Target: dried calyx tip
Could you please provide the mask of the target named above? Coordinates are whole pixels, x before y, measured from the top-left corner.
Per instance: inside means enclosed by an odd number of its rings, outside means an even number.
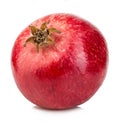
[[[55,32],[57,32],[59,35],[61,32],[55,28],[49,28],[48,29],[47,24],[49,24],[49,20],[48,22],[44,22],[40,27],[40,29],[39,29],[36,27],[31,25],[30,27],[29,25],[30,31],[31,29],[32,36],[27,39],[24,44],[24,46],[25,48],[28,43],[33,43],[36,47],[37,52],[39,52],[39,50],[40,46],[52,44],[54,44],[54,42],[51,38],[50,35]]]

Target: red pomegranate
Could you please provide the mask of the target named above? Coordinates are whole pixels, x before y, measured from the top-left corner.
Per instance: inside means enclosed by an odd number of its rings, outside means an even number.
[[[13,74],[17,85],[19,89],[22,93],[28,100],[41,107],[51,109],[66,109],[74,107],[83,103],[93,96],[98,89],[101,85],[105,77],[107,68],[108,52],[105,39],[99,30],[93,25],[89,22],[77,16],[70,14],[56,13],[58,14],[52,14],[39,19],[35,21],[23,30],[17,38],[14,45],[12,52],[11,61]]]

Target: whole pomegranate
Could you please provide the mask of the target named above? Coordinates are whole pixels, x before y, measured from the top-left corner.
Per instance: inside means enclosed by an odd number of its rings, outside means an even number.
[[[66,109],[74,107],[83,103],[87,101],[97,90],[101,85],[105,77],[107,68],[108,52],[105,40],[101,33],[97,28],[87,21],[76,16],[71,14],[58,13],[56,14],[52,14],[39,19],[35,21],[23,30],[17,38],[14,45],[12,52],[11,61],[13,74],[17,85],[19,89],[22,93],[28,100],[41,107],[51,109]]]

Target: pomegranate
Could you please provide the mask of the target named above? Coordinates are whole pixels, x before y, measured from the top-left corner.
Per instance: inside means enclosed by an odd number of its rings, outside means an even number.
[[[105,77],[107,69],[108,55],[108,51],[105,39],[99,30],[93,25],[89,22],[77,16],[70,14],[59,13],[55,14],[48,15],[33,22],[23,30],[17,38],[15,42],[12,50],[11,61],[13,75],[15,79],[17,86],[21,92],[28,100],[37,105],[44,108],[51,109],[66,109],[74,107],[81,104],[85,102],[92,97],[101,85]]]

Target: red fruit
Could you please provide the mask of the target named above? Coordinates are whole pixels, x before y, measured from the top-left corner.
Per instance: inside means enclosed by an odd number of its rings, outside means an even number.
[[[65,109],[73,107],[81,104],[88,100],[91,96],[95,93],[102,83],[106,74],[107,67],[108,53],[105,40],[101,34],[96,27],[95,27],[90,23],[76,16],[68,14],[53,14],[46,16],[35,21],[29,26],[22,31],[16,40],[12,52],[12,56],[11,61],[12,65],[12,69],[15,80],[18,87],[24,96],[29,100],[38,106],[50,109]]]

